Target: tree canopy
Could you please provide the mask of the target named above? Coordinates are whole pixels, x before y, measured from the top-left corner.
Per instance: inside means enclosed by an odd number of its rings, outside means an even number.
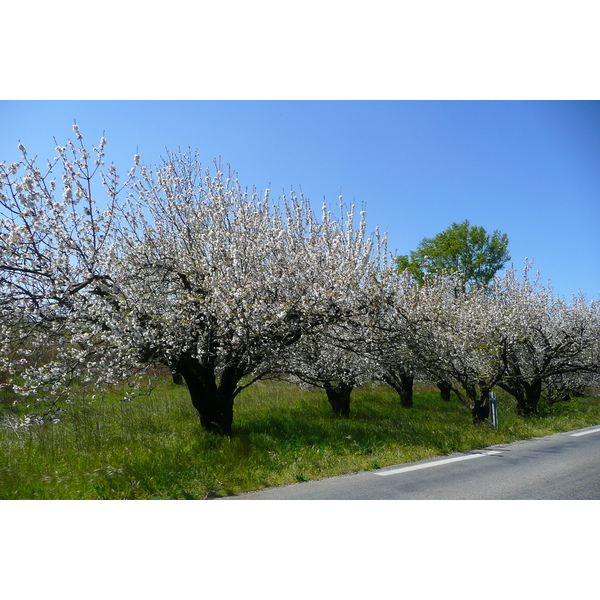
[[[395,258],[398,271],[408,270],[421,284],[426,274],[439,273],[457,273],[461,276],[463,288],[486,286],[510,258],[508,251],[508,236],[497,230],[490,234],[481,226],[470,226],[470,221],[466,220],[459,224],[455,223],[432,238],[423,238],[415,251],[411,251],[409,255],[402,255]]]
[[[278,202],[242,187],[235,173],[217,163],[213,170],[203,167],[195,151],[171,153],[155,168],[136,165],[122,185],[113,166],[105,170],[104,140],[89,153],[75,125],[77,142],[56,148],[58,155],[44,172],[21,146],[22,161],[0,167],[0,369],[16,377],[13,383],[27,393],[42,397],[47,393],[67,394],[69,381],[113,383],[131,374],[161,365],[182,376],[205,429],[228,434],[231,430],[234,397],[246,386],[269,373],[281,352],[304,337],[317,334],[361,302],[361,287],[375,268],[373,258],[374,240],[366,236],[364,212],[356,229],[353,209],[336,217],[325,206],[319,219],[306,199],[293,193]],[[38,356],[34,348],[48,348],[46,356]],[[98,178],[109,198],[103,200]]]

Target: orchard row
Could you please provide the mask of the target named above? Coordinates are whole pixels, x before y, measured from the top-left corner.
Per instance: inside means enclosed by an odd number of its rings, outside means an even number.
[[[460,272],[436,271],[417,278],[410,269],[401,270],[387,252],[385,236],[367,233],[366,215],[344,207],[341,197],[337,213],[325,206],[316,215],[308,199],[293,192],[275,201],[269,193],[243,188],[235,173],[217,163],[207,170],[193,151],[170,154],[156,168],[141,164],[138,156],[124,178],[104,160],[105,139],[88,151],[75,124],[75,141],[55,148],[56,156],[42,169],[21,145],[21,160],[0,166],[0,366],[5,386],[23,395],[56,402],[68,398],[74,383],[101,385],[140,375],[159,364],[185,381],[204,428],[228,435],[232,429],[234,400],[241,390],[261,378],[284,376],[325,388],[335,413],[347,414],[351,390],[365,381],[385,381],[398,390],[405,405],[410,405],[414,379],[436,380],[444,394],[454,391],[472,411],[474,422],[486,417],[489,391],[498,385],[514,396],[523,414],[535,412],[542,397],[561,398],[596,381],[600,360],[600,321],[597,303],[578,296],[566,302],[532,277],[529,263],[520,274],[512,268],[483,285],[465,286]]]

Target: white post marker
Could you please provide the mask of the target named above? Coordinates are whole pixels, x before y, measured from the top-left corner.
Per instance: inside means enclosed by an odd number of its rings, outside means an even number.
[[[498,427],[497,410],[496,396],[494,392],[489,392],[489,407],[490,421],[493,427],[496,428]]]

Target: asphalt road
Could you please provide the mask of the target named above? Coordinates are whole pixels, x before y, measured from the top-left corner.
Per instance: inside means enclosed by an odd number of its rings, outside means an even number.
[[[587,500],[600,499],[600,425],[579,430],[556,434],[545,437],[492,446],[484,449],[342,476],[272,488],[226,498],[223,500],[344,500],[387,500],[398,499],[425,500],[429,499],[468,500],[502,499]]]

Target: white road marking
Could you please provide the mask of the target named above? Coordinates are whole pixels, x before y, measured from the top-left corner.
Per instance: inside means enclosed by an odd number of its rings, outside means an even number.
[[[572,437],[576,437],[594,433],[600,432],[600,428],[598,428],[596,429],[587,430],[585,431],[572,434],[571,435]]]
[[[383,476],[394,475],[406,472],[428,468],[450,463],[472,459],[491,455],[500,454],[500,451],[489,451],[487,452],[472,454],[451,458],[405,467],[383,471],[373,471],[375,475]]]

